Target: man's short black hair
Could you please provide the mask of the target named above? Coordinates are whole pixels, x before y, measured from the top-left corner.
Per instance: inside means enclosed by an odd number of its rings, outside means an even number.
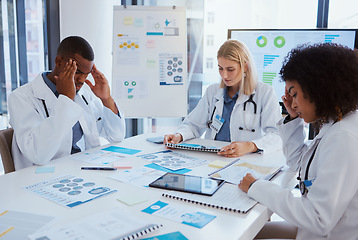
[[[66,56],[64,57],[75,55],[73,54],[78,54],[87,60],[92,61],[94,60],[94,53],[92,48],[88,42],[83,38],[78,36],[69,36],[61,41],[57,51],[57,56]]]

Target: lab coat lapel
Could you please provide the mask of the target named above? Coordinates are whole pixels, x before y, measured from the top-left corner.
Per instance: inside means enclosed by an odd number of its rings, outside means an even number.
[[[308,160],[313,153],[314,149],[316,149],[318,147],[319,143],[324,135],[333,124],[333,122],[329,122],[329,123],[324,124],[320,130],[319,134],[314,138],[308,147],[306,152],[303,156],[303,159],[306,159],[308,162]]]
[[[51,90],[46,84],[43,79],[42,74],[39,74],[33,81],[32,83],[34,95],[37,99],[42,100],[40,101],[45,100],[45,103],[50,116],[51,116],[51,112],[53,112],[54,106],[56,103],[57,98],[53,92]]]
[[[219,116],[222,116],[224,100],[224,93],[225,89],[224,88],[220,88],[219,91],[216,92],[213,98],[213,106],[210,106],[211,111],[215,110],[213,117],[214,119],[218,113]],[[214,139],[217,133],[215,131],[211,130],[210,139]]]
[[[99,146],[100,145],[99,138],[99,134],[97,129],[96,122],[91,120],[95,119],[91,110],[87,104],[86,104],[82,98],[82,92],[80,91],[75,97],[75,102],[81,106],[84,110],[82,116],[80,117],[79,122],[82,128],[85,139],[85,148],[87,149],[91,148],[95,146]]]

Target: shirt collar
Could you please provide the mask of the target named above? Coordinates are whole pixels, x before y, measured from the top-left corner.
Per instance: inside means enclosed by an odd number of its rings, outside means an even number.
[[[229,103],[229,102],[233,101],[237,102],[236,101],[238,97],[239,91],[232,97],[234,98],[230,98],[229,94],[228,93],[228,88],[226,87],[224,91],[224,99],[225,103]]]
[[[43,78],[45,83],[51,90],[56,96],[57,98],[59,94],[58,94],[56,86],[51,80],[49,80],[47,76],[51,73],[49,72],[43,72],[42,74],[42,78]]]

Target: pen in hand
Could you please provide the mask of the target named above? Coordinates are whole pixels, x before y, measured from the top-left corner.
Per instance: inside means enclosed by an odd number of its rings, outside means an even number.
[[[81,167],[81,170],[117,170],[116,168],[110,167]]]

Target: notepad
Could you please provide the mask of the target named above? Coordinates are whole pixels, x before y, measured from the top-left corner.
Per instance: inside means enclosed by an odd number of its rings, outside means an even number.
[[[69,225],[53,230],[37,233],[29,236],[29,239],[34,240],[44,240],[42,239],[50,240],[77,239],[95,240],[100,238],[101,240],[118,239],[133,239],[141,237],[163,226],[144,221],[139,217],[136,217],[120,208],[115,208],[83,219]]]
[[[198,144],[180,143],[176,144],[172,143],[166,143],[165,145],[170,148],[179,149],[191,150],[196,151],[208,152],[212,152],[216,153],[220,151],[220,148],[211,146],[202,145]]]
[[[255,206],[257,202],[249,197],[246,193],[239,189],[237,185],[225,183],[213,196],[208,196],[188,193],[175,191],[171,191],[166,193],[163,193],[162,196],[173,199],[203,206],[220,209],[226,211],[234,212],[239,213],[246,213]]]

